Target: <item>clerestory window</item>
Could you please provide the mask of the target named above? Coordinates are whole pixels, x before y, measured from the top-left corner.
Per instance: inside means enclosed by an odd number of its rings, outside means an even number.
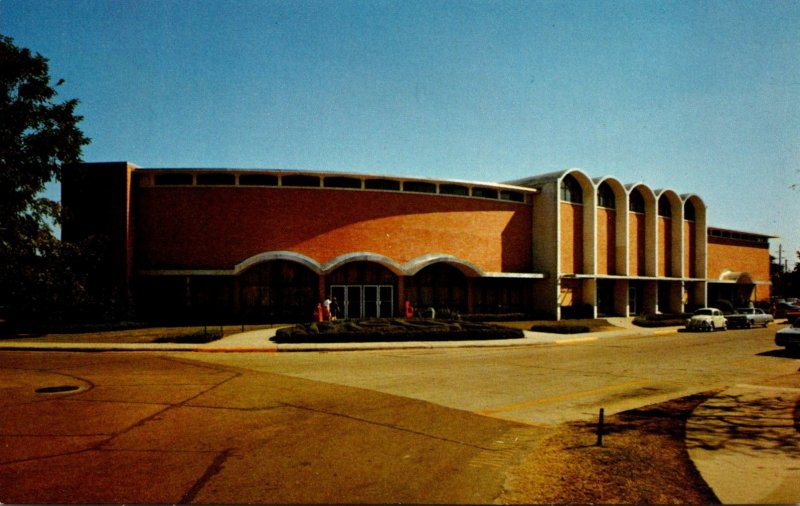
[[[562,179],[561,186],[561,200],[567,202],[582,204],[583,202],[582,188],[576,179],[572,175],[567,175]]]

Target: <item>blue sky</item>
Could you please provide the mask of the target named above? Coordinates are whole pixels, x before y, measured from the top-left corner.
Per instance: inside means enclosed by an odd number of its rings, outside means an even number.
[[[144,167],[210,167],[308,169],[492,181],[505,181],[577,166],[593,177],[611,175],[626,183],[642,181],[652,187],[697,194],[707,203],[710,225],[782,236],[771,244],[774,255],[780,242],[792,261],[800,247],[800,7],[799,1],[377,1],[106,1],[0,0],[0,32],[49,59],[53,79],[65,78],[59,98],[79,98],[83,130],[94,142],[84,150],[85,161],[127,160]]]

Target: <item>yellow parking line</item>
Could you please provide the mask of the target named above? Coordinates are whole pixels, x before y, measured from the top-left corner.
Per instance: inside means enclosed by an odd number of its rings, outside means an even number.
[[[492,408],[478,412],[478,414],[485,415],[491,415],[503,412],[513,411],[527,408],[539,405],[552,403],[584,397],[606,392],[645,384],[649,382],[648,380],[640,380],[627,383],[611,385],[583,391],[562,394],[552,397],[530,401],[505,405]]]
[[[590,342],[599,340],[599,337],[580,337],[578,338],[569,338],[556,341],[555,340],[555,344],[570,344],[586,342]]]

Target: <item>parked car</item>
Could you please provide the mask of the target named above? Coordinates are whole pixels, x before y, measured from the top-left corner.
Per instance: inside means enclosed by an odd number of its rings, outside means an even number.
[[[774,320],[772,315],[759,308],[737,308],[734,313],[726,316],[728,327],[732,328],[736,327],[745,328],[750,328],[754,325],[763,325],[765,328]]]
[[[800,316],[800,306],[795,305],[784,302],[776,304],[776,309],[775,318],[785,318],[791,323],[797,320]]]
[[[796,319],[790,327],[787,327],[776,332],[775,343],[778,346],[782,346],[791,351],[800,351],[800,319]]]
[[[694,312],[690,319],[687,320],[686,325],[686,330],[696,330],[713,331],[717,329],[725,330],[727,325],[727,320],[721,311],[716,308],[701,308]]]

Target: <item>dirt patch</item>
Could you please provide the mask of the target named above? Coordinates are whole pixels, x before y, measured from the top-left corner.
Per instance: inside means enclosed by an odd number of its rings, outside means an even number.
[[[505,491],[497,501],[501,503],[598,503],[719,504],[719,500],[701,477],[687,453],[684,442],[685,424],[693,409],[715,393],[711,392],[695,395],[606,417],[603,446],[597,446],[597,422],[574,422],[561,425],[534,450],[527,459],[511,472]]]

